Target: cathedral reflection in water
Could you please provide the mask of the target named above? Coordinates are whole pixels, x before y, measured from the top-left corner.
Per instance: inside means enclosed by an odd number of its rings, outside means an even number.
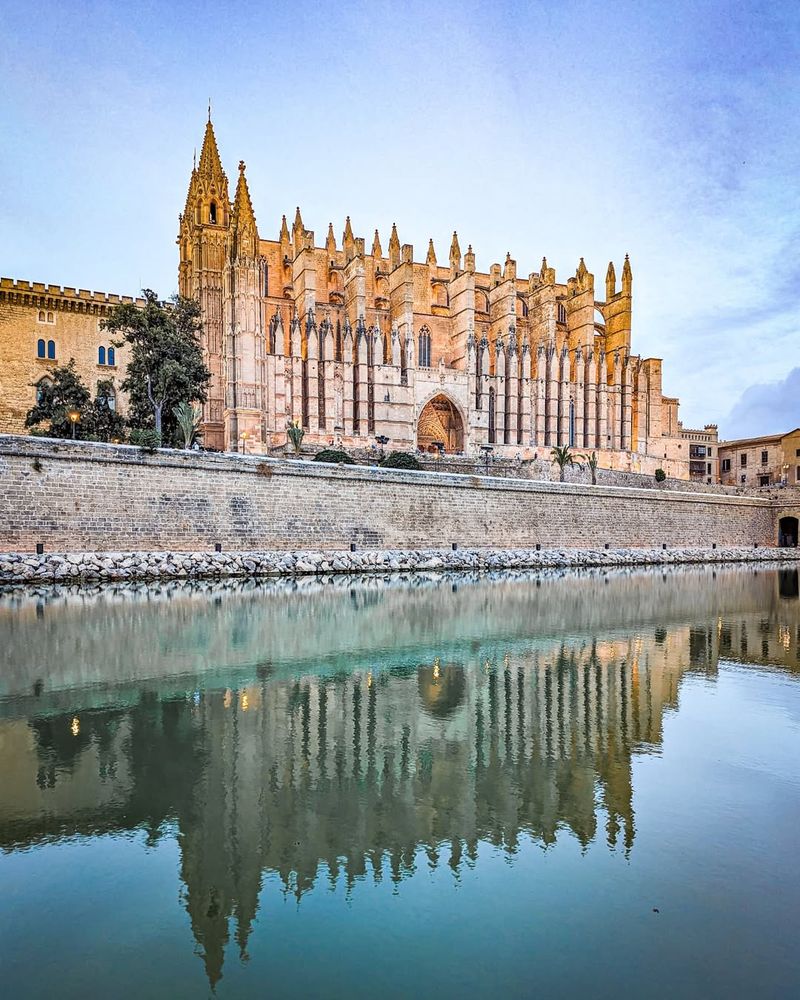
[[[184,902],[212,984],[219,979],[230,933],[244,955],[266,873],[275,875],[297,899],[323,879],[354,889],[362,875],[399,881],[413,874],[423,852],[431,866],[448,865],[456,875],[475,862],[481,841],[513,853],[522,837],[548,845],[567,830],[584,846],[601,839],[613,850],[632,851],[635,835],[633,756],[659,750],[665,711],[678,709],[680,680],[688,670],[715,675],[720,658],[800,670],[797,570],[700,570],[669,573],[514,575],[497,580],[466,576],[407,581],[365,578],[298,585],[286,583],[10,593],[0,599],[0,628],[12,664],[0,687],[0,765],[5,783],[0,805],[0,849],[11,851],[55,838],[144,829],[152,840],[177,828]]]

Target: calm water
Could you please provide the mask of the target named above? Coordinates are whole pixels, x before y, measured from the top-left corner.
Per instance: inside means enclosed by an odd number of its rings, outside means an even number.
[[[89,589],[0,593],[0,974],[5,997],[335,997],[783,997],[800,995],[798,924],[800,917],[800,607],[797,570],[747,569],[429,577]]]

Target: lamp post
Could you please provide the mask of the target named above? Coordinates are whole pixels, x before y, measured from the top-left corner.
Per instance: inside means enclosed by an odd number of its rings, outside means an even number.
[[[242,448],[241,450],[242,454],[246,454],[246,442],[248,435],[248,431],[243,431],[240,436],[242,444]]]
[[[493,446],[486,444],[480,446],[480,450],[482,451],[484,455],[485,475],[489,476],[488,475],[488,471],[490,456],[493,451]]]
[[[389,438],[384,435],[377,435],[375,440],[379,444],[380,448],[380,456],[382,460],[385,455],[384,450],[384,446],[389,443]]]
[[[72,439],[75,440],[76,434],[76,425],[80,418],[80,412],[76,410],[70,410],[67,415],[72,425]]]

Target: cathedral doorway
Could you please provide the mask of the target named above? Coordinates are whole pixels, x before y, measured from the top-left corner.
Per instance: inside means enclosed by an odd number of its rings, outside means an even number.
[[[463,451],[464,443],[464,431],[462,418],[455,404],[446,395],[438,394],[428,401],[420,414],[417,431],[417,443],[421,450],[435,452],[442,449],[449,454]]]

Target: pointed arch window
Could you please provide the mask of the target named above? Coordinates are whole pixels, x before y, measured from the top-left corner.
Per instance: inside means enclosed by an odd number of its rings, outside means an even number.
[[[55,360],[56,356],[56,350],[55,343],[52,339],[47,342],[47,358],[50,360]]]
[[[494,387],[489,389],[488,433],[488,440],[490,444],[496,443],[496,395]]]
[[[98,364],[102,366],[106,366],[106,349],[104,346],[100,346],[98,350]]]
[[[212,201],[209,207],[209,220],[211,224],[217,224],[217,207],[216,202]]]
[[[108,366],[115,366],[115,347],[109,347],[107,353],[107,362]]]
[[[561,303],[558,303],[557,310],[557,320],[559,324],[566,324],[567,319],[565,306]]]
[[[431,367],[431,335],[428,326],[423,326],[419,332],[418,362],[420,367],[428,368]]]
[[[575,405],[573,400],[570,400],[569,407],[569,446],[574,448],[576,443],[575,438]]]
[[[46,343],[44,339],[38,339],[37,344],[37,357],[41,359],[46,359]]]

